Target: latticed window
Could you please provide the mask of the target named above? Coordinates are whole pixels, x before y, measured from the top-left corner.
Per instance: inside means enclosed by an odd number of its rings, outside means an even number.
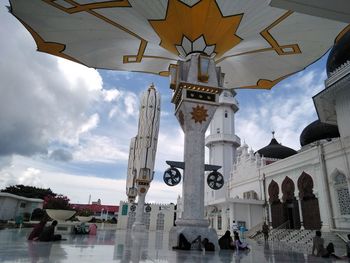
[[[144,223],[147,230],[149,230],[150,224],[150,214],[151,214],[149,211],[148,213],[144,213],[143,220]]]
[[[343,215],[350,215],[350,197],[349,190],[346,179],[345,175],[341,174],[339,174],[334,178],[335,184],[335,190],[337,194],[340,211],[340,214]]]
[[[157,217],[156,226],[156,230],[164,230],[164,221],[165,215],[162,213],[158,213]]]

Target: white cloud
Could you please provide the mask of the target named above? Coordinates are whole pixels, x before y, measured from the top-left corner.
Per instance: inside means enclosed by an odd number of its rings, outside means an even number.
[[[84,133],[89,131],[97,127],[97,126],[99,122],[99,116],[96,112],[95,114],[91,115],[89,119],[83,124],[81,126],[79,130],[80,133]]]
[[[320,90],[324,89],[323,81],[326,77],[324,71],[312,70],[306,73],[299,73],[284,84],[274,88],[284,92],[280,95],[274,90],[268,93],[263,93],[258,96],[258,103],[242,109],[237,113],[236,124],[237,133],[241,138],[245,140],[248,145],[252,146],[255,151],[267,145],[272,137],[271,131],[274,130],[276,133],[276,139],[284,145],[296,149],[300,149],[299,138],[301,131],[310,123],[316,119],[316,114],[312,99],[313,95],[317,94]]]
[[[166,127],[161,127],[161,129],[158,138],[157,154],[156,155],[155,170],[160,171],[165,171],[169,166],[164,162],[168,160],[171,161],[183,161],[183,156],[184,134],[180,128],[175,126],[170,128],[173,130],[167,130]]]
[[[68,83],[68,88],[74,90],[78,90],[82,91],[81,89],[92,91],[100,91],[103,83],[102,78],[98,72],[98,71],[92,68],[89,68],[80,64],[68,60],[62,59],[58,59],[58,70],[64,78]]]
[[[125,95],[124,99],[124,103],[126,115],[136,115],[138,111],[138,101],[137,97],[134,93],[128,92]]]
[[[129,142],[125,142],[122,144],[118,144],[117,140],[106,136],[91,135],[83,139],[83,143],[82,143],[75,149],[74,156],[74,160],[78,161],[89,162],[97,162],[114,163],[122,161],[126,162],[128,158],[128,150]]]
[[[18,179],[18,184],[29,185],[33,185],[37,186],[40,185],[41,181],[41,171],[37,169],[30,167],[28,167]]]
[[[116,89],[111,89],[109,90],[102,90],[102,93],[104,101],[110,102],[115,101],[117,101],[121,96],[122,95],[120,91]]]
[[[12,16],[4,8],[0,9],[1,34],[0,43],[1,47],[0,52],[1,61],[0,66],[0,78],[1,82],[0,89],[0,146],[0,155],[20,154],[29,156],[38,153],[47,153],[50,143],[54,141],[63,143],[76,144],[80,135],[75,133],[83,126],[83,130],[89,128],[86,124],[88,120],[86,112],[90,109],[91,105],[97,101],[100,96],[100,90],[102,90],[102,78],[96,70],[62,59],[35,51],[35,44],[27,30]],[[96,121],[96,117],[90,121]]]
[[[119,121],[122,119],[126,120],[130,117],[138,118],[139,100],[138,96],[135,93],[127,91],[119,91],[117,99],[115,101],[114,105],[109,111],[108,115],[109,119],[113,119],[113,117],[117,117]]]

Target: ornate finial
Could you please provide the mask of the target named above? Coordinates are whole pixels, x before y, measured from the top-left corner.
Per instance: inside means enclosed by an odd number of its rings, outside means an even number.
[[[275,135],[275,131],[272,131],[272,135],[273,139],[275,138],[274,135]]]

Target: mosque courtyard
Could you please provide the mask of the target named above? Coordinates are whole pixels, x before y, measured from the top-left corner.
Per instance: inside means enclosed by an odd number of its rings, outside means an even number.
[[[101,262],[212,262],[257,262],[261,263],[268,262],[344,262],[341,260],[333,260],[311,256],[309,252],[309,248],[294,246],[286,246],[286,244],[269,242],[268,244],[247,240],[251,248],[249,252],[222,251],[212,252],[190,251],[179,251],[173,250],[168,247],[169,236],[167,232],[153,231],[146,233],[137,234],[129,232],[112,230],[99,230],[96,236],[90,235],[62,235],[66,240],[55,242],[37,242],[27,241],[27,237],[31,229],[26,228],[22,229],[8,229],[0,230],[0,262]]]

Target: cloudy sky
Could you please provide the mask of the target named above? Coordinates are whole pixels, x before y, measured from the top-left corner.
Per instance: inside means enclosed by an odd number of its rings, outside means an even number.
[[[139,99],[142,92],[153,82],[162,95],[162,107],[160,129],[155,169],[155,178],[146,198],[147,202],[176,202],[176,198],[181,192],[181,184],[172,188],[165,185],[162,180],[163,172],[167,167],[165,160],[183,160],[183,134],[173,114],[173,106],[170,102],[171,96],[167,78],[144,74],[90,69],[66,60],[36,51],[36,46],[31,36],[17,20],[9,14],[6,7],[7,1],[1,0],[0,11],[0,58],[0,189],[18,183],[42,187],[50,187],[54,192],[66,195],[75,203],[87,203],[91,194],[92,201],[101,198],[103,204],[119,204],[119,200],[125,200],[125,182],[130,138],[136,135],[137,130]],[[241,107],[236,116],[236,134],[255,151],[268,144],[271,139],[271,130],[277,131],[275,136],[279,142],[296,150],[300,149],[299,136],[304,127],[317,118],[311,97],[322,90],[326,75],[324,70],[326,58],[322,58],[305,70],[292,76],[275,86],[272,91],[250,90],[238,90],[237,98]]]

